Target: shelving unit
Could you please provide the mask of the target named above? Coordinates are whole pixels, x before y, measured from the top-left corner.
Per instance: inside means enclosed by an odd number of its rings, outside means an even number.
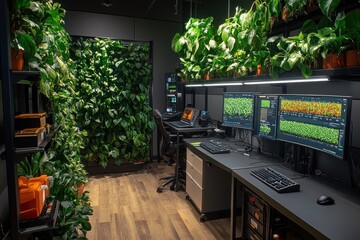
[[[1,65],[2,92],[4,113],[5,144],[0,147],[0,155],[2,160],[5,156],[6,164],[9,206],[10,230],[10,239],[20,239],[20,236],[28,235],[35,232],[48,230],[55,227],[56,220],[60,203],[57,203],[53,210],[53,220],[50,225],[46,224],[41,224],[37,226],[21,229],[19,217],[20,208],[19,203],[19,196],[17,168],[17,163],[23,160],[25,155],[30,155],[37,152],[46,150],[56,130],[55,128],[47,135],[38,148],[16,148],[14,140],[15,133],[14,112],[14,85],[21,84],[26,84],[32,87],[33,95],[34,96],[38,94],[33,91],[38,88],[37,84],[41,77],[40,72],[30,71],[12,71],[10,65],[10,57],[9,10],[8,1],[1,1],[0,6],[0,28],[1,32],[0,39]]]

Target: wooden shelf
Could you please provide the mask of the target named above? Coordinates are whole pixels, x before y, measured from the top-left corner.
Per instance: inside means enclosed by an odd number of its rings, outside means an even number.
[[[49,134],[47,134],[41,144],[37,147],[18,148],[15,149],[15,153],[18,155],[26,155],[45,151],[49,145],[56,131],[58,130],[59,126],[56,126],[55,128],[51,130]]]
[[[39,71],[11,71],[11,79],[13,83],[20,84],[30,84],[30,85],[39,81],[41,76]]]
[[[50,216],[44,216],[40,217],[37,219],[26,221],[20,221],[20,235],[27,235],[32,233],[50,230],[56,228],[56,224],[59,210],[59,205],[60,205],[59,201],[54,200],[55,203],[52,210],[51,211]],[[28,223],[33,221],[35,226],[27,227],[22,228],[21,225],[25,223]],[[36,225],[36,221],[38,221],[40,225]]]

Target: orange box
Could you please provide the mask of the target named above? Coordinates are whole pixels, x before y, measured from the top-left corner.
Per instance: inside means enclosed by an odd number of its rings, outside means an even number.
[[[46,116],[45,112],[41,112],[43,113],[30,113],[20,114],[16,116],[15,117],[15,129],[17,130],[21,130],[27,128],[38,128],[45,127],[46,125]]]
[[[45,201],[49,193],[49,179],[47,175],[42,175],[39,177],[31,178],[29,179],[21,175],[18,179],[19,192],[20,206],[20,220],[25,220],[39,217],[43,209]]]

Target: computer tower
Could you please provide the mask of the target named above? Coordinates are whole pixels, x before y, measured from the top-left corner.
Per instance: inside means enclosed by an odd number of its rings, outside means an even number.
[[[184,108],[184,84],[180,81],[180,77],[175,73],[166,73],[165,76],[165,112],[170,113],[182,112]]]

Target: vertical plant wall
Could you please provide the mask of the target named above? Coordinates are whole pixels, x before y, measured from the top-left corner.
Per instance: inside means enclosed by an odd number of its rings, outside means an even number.
[[[93,38],[78,38],[72,42],[72,56],[76,63],[77,73],[77,83],[76,90],[79,94],[77,121],[80,125],[81,130],[87,132],[84,137],[85,147],[83,151],[83,158],[90,164],[94,162],[106,168],[109,160],[114,160],[115,164],[141,162],[149,160],[151,134],[154,125],[152,121],[150,99],[150,92],[152,80],[152,67],[150,63],[150,50],[148,44],[130,43],[116,40]]]

